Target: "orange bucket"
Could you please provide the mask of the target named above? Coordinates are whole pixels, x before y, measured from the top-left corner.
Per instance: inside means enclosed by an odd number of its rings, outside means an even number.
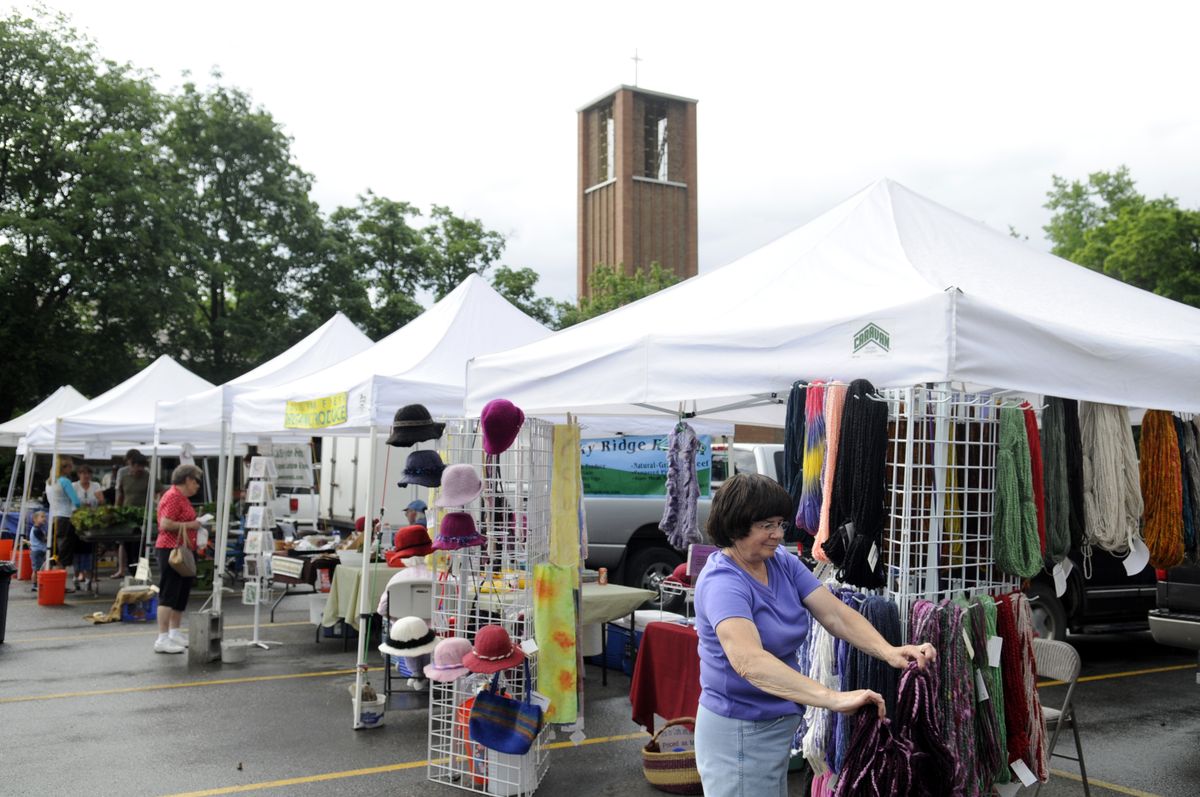
[[[13,547],[13,539],[0,539],[0,560],[11,560]]]
[[[20,552],[17,565],[18,569],[17,580],[30,580],[33,574],[31,556],[31,551],[27,548],[23,548]]]
[[[38,598],[38,604],[47,606],[64,604],[67,573],[65,569],[39,570],[37,574]]]

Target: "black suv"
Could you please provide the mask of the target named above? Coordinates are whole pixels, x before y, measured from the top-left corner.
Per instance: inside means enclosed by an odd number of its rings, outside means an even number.
[[[1171,569],[1162,577],[1157,586],[1157,608],[1149,613],[1150,629],[1156,642],[1169,646],[1200,650],[1200,564],[1186,564]]]
[[[1065,640],[1067,629],[1073,633],[1091,632],[1096,633],[1146,629],[1148,612],[1156,607],[1156,578],[1155,569],[1147,566],[1135,576],[1127,575],[1121,558],[1093,547],[1091,561],[1091,579],[1084,579],[1084,556],[1075,548],[1069,553],[1074,567],[1068,578],[1066,591],[1061,597],[1057,596],[1052,576],[1044,570],[1032,579],[1026,594],[1030,597],[1035,634],[1043,638]]]

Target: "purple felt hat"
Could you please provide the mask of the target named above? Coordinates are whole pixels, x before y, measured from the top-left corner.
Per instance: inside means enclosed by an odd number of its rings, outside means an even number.
[[[482,482],[478,473],[472,465],[466,464],[457,464],[446,467],[441,476],[441,489],[435,503],[438,507],[451,507],[464,506],[477,498],[482,492]]]
[[[481,545],[486,541],[486,537],[478,533],[473,517],[469,514],[464,512],[452,512],[444,515],[437,527],[437,535],[433,542],[432,547],[438,550],[452,550]]]
[[[433,651],[431,663],[424,666],[424,675],[430,680],[442,682],[449,682],[453,681],[469,672],[462,662],[465,655],[473,650],[473,646],[470,640],[460,637],[453,637],[440,640]]]
[[[506,399],[494,399],[486,404],[482,410],[480,420],[482,430],[484,451],[491,456],[503,453],[513,444],[525,419],[524,411]]]

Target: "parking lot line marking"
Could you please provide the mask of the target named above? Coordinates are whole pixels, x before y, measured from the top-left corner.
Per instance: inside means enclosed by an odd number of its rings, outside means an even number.
[[[1080,677],[1076,681],[1080,683],[1127,677],[1192,669],[1196,668],[1197,664],[1188,664],[1184,665],[1176,665],[1122,672]],[[1065,685],[1065,681],[1054,680],[1037,683],[1038,688],[1045,687]]]
[[[1092,786],[1098,786],[1108,790],[1136,797],[1160,797],[1160,795],[1098,780],[1089,776],[1088,783]],[[1052,769],[1051,774],[1081,782],[1083,781],[1079,774],[1067,771],[1063,771]]]
[[[153,624],[142,625],[143,630],[100,633],[100,632],[89,634],[88,640],[137,636],[156,635],[157,631]],[[32,637],[17,639],[6,639],[5,643],[13,643],[18,644],[27,643],[67,641],[79,641],[79,635],[71,636],[39,637]],[[306,621],[288,621],[273,623],[261,623],[260,628],[275,628],[299,625],[313,625]],[[252,629],[254,624],[226,625],[225,630],[239,630]]]
[[[354,777],[381,774],[423,767],[429,764],[429,760],[421,760],[389,765],[326,773],[318,775],[304,776],[249,784],[173,794],[166,797],[214,797],[221,795],[254,791]],[[546,749],[557,749],[616,742],[648,737],[647,732],[641,731],[633,733],[585,739],[578,745],[570,741],[557,742],[545,745]],[[445,759],[439,759],[436,763],[444,763]]]
[[[163,684],[121,688],[0,698],[0,704],[43,701],[69,698],[102,696],[187,688],[254,683],[292,679],[352,675],[357,671],[353,668],[335,670],[233,678],[191,682]],[[369,667],[367,671],[380,671],[382,667]]]

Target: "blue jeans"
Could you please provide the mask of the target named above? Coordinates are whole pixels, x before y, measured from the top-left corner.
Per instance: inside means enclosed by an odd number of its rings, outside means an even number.
[[[732,719],[715,714],[701,705],[698,709],[695,738],[697,764],[706,797],[784,797],[788,794],[787,779],[790,747],[801,718],[799,714],[758,721]]]

